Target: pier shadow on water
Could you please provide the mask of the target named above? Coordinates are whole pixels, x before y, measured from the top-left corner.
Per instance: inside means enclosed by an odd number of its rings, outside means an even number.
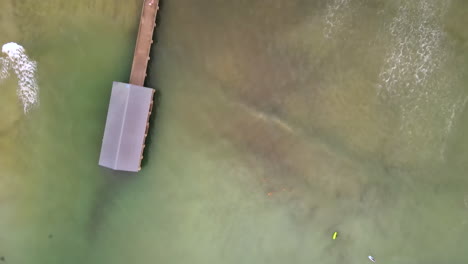
[[[159,1],[159,9],[158,14],[156,18],[156,26],[155,31],[153,35],[153,42],[152,47],[150,51],[150,56],[151,60],[149,61],[147,71],[148,75],[145,81],[145,87],[152,87],[155,91],[153,101],[152,112],[149,119],[149,125],[148,134],[146,138],[144,151],[143,152],[143,159],[141,165],[142,171],[147,164],[149,159],[148,156],[151,155],[151,150],[154,146],[153,145],[153,140],[156,140],[157,134],[157,118],[161,101],[162,90],[157,87],[153,87],[151,80],[151,73],[157,72],[154,68],[155,63],[153,63],[157,60],[158,48],[158,32],[157,28],[161,26],[161,21],[163,21],[162,14],[163,7],[165,1]]]
[[[155,89],[154,97],[153,102],[152,112],[149,118],[149,127],[148,132],[145,143],[145,147],[143,153],[143,159],[141,165],[141,169],[144,170],[150,159],[150,156],[152,152],[152,150],[155,146],[153,141],[157,141],[158,127],[158,121],[157,123],[158,112],[161,100],[161,91],[157,89]]]

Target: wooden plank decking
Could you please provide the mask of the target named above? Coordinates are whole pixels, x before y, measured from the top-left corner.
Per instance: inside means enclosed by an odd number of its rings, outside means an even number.
[[[159,7],[159,0],[144,0],[141,15],[138,34],[135,48],[133,61],[130,78],[130,84],[138,85],[139,86],[144,86],[144,82],[146,77],[147,68],[152,42],[153,44],[153,33],[156,26],[156,18]]]

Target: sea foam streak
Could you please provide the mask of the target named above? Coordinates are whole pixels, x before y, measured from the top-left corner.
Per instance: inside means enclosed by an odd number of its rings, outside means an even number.
[[[2,46],[2,53],[6,55],[6,57],[0,57],[0,81],[9,77],[11,71],[13,71],[17,77],[18,81],[18,89],[17,93],[23,105],[24,112],[26,113],[33,107],[38,104],[38,93],[39,89],[36,78],[37,63],[29,58],[26,54],[24,48],[16,43],[11,42]]]
[[[436,153],[438,149],[443,157],[446,141],[455,120],[466,104],[466,99],[451,87],[456,77],[445,71],[449,51],[445,45],[446,37],[443,27],[443,19],[446,13],[450,1],[427,0],[405,1],[399,1],[401,7],[388,28],[391,37],[389,50],[383,67],[380,73],[380,81],[378,85],[378,92],[383,98],[399,107],[401,118],[401,134],[402,140],[410,141],[403,144],[408,149],[411,145],[422,153]],[[414,142],[418,138],[424,142]]]
[[[332,38],[336,29],[343,26],[343,21],[345,16],[349,11],[350,0],[333,0],[327,6],[326,14],[324,20],[325,18],[325,23],[324,34],[326,38]]]
[[[391,45],[393,46],[386,60],[386,64],[380,75],[382,82],[379,86],[380,89],[385,89],[389,94],[399,95],[403,92],[420,87],[425,88],[428,80],[442,63],[445,56],[441,43],[444,38],[444,32],[440,21],[444,14],[445,6],[434,0],[421,0],[417,1],[403,1],[396,16],[390,25],[390,33],[392,37]]]

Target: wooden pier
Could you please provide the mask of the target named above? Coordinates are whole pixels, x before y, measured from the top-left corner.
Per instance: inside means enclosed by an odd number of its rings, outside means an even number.
[[[149,55],[150,55],[151,46],[153,42],[153,33],[156,26],[156,18],[159,7],[159,0],[145,0],[142,8],[138,34],[135,48],[133,62],[130,77],[130,84],[138,85],[143,87],[146,76],[148,62],[150,59]]]
[[[151,47],[153,42],[153,33],[156,26],[156,18],[159,7],[159,0],[144,0],[134,54],[129,84],[114,81],[111,95],[107,116],[99,161],[99,165],[116,170],[136,172],[141,169],[141,163],[149,126],[149,118],[151,114],[153,105],[153,98],[155,90],[144,86]]]

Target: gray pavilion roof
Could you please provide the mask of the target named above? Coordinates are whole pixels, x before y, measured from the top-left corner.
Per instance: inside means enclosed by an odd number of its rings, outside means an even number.
[[[136,172],[140,170],[142,156],[147,130],[149,117],[152,107],[153,101],[154,89],[144,87],[120,82],[114,82],[111,95],[99,161],[99,165],[116,170],[129,171]]]

